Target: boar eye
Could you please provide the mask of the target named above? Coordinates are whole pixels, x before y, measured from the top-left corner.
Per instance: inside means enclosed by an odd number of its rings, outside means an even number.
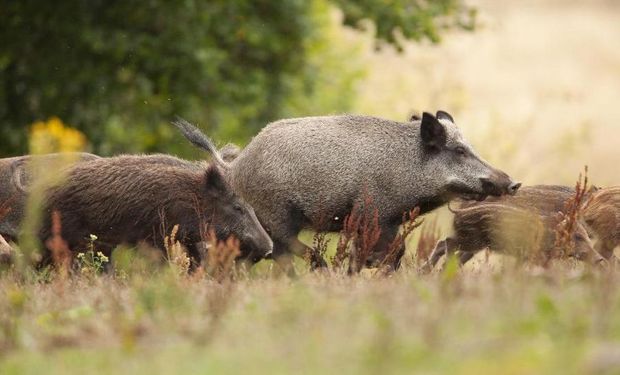
[[[467,152],[464,147],[459,146],[455,148],[455,152],[460,156],[464,156],[468,153]]]
[[[241,206],[242,205],[236,204],[234,206],[233,204],[233,209],[236,211],[241,213],[242,211],[243,213],[243,210]]]

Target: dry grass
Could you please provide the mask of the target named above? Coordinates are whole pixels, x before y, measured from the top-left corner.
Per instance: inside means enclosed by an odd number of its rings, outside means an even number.
[[[620,278],[612,271],[593,272],[560,265],[539,273],[530,273],[520,269],[509,269],[501,275],[476,274],[448,269],[440,274],[421,277],[408,268],[384,277],[345,276],[333,273],[306,274],[294,280],[261,275],[238,277],[236,281],[221,283],[208,276],[181,276],[164,265],[152,274],[134,274],[123,277],[105,275],[90,279],[78,275],[67,279],[55,278],[48,282],[25,281],[10,272],[0,276],[0,372],[4,374],[39,373],[165,373],[243,372],[262,373],[318,372],[361,373],[475,373],[480,374],[511,373],[603,373],[617,367],[617,342],[620,338]]]
[[[164,237],[164,249],[165,247],[168,262],[178,274],[188,274],[190,267],[190,258],[188,255],[186,250],[179,241],[175,240],[177,235],[179,227],[178,225],[174,225],[170,235]]]
[[[47,240],[45,244],[50,251],[52,256],[52,260],[61,278],[66,278],[71,270],[73,259],[72,253],[68,246],[67,242],[62,237],[62,229],[61,216],[59,212],[56,211],[52,213],[52,237]]]

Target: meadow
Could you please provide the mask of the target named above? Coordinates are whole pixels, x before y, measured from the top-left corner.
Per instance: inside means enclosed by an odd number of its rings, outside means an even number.
[[[193,373],[319,373],[528,374],[616,374],[620,365],[620,278],[617,270],[594,270],[565,262],[546,269],[526,269],[508,264],[477,267],[460,270],[453,261],[440,272],[421,276],[411,266],[389,276],[373,276],[370,272],[350,277],[337,272],[307,273],[291,279],[267,264],[260,272],[236,271],[234,277],[217,281],[203,274],[185,275],[172,264],[147,268],[138,257],[115,275],[82,274],[67,278],[56,276],[42,283],[39,274],[19,275],[5,272],[0,280],[0,374],[132,373],[136,374]]]

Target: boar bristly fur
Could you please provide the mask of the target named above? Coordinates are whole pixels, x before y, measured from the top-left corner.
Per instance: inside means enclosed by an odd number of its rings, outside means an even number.
[[[222,162],[228,167],[231,184],[254,207],[261,222],[268,230],[274,242],[274,256],[305,252],[306,246],[296,239],[298,232],[305,226],[319,231],[340,229],[344,217],[370,197],[378,211],[381,236],[375,248],[378,254],[384,253],[396,235],[404,213],[417,206],[425,213],[457,197],[482,199],[487,196],[514,193],[520,185],[514,182],[503,172],[492,167],[477,155],[446,112],[439,111],[436,116],[425,112],[421,119],[408,122],[398,122],[368,116],[348,115],[299,118],[277,121],[266,126],[240,153],[231,163]],[[191,142],[212,153],[214,147],[208,138],[185,123],[177,125]]]
[[[610,258],[613,254],[614,249],[620,245],[620,187],[615,187],[603,188],[593,193],[591,197],[586,203],[583,214],[586,223],[589,229],[594,236],[596,241],[595,246],[596,250],[605,258]]]
[[[586,229],[582,222],[578,221],[570,234],[569,243],[561,245],[569,248],[559,248],[558,235],[559,226],[564,218],[567,202],[576,194],[572,188],[554,185],[536,185],[538,186],[523,187],[513,196],[491,197],[481,202],[463,202],[459,208],[455,210],[453,222],[454,234],[438,243],[425,268],[429,271],[444,254],[459,252],[460,263],[464,263],[480,250],[487,248],[531,260],[544,262],[560,253],[578,259],[597,263],[603,259],[593,248]]]
[[[31,183],[41,176],[35,175],[39,168],[34,168],[33,163],[44,165],[59,165],[66,164],[64,161],[80,162],[97,159],[98,156],[86,153],[65,153],[61,154],[29,155],[0,159],[0,235],[12,241],[16,241],[20,230],[21,223],[23,219]]]
[[[176,237],[188,250],[191,257],[196,261],[200,258],[196,245],[203,240],[208,229],[214,230],[219,240],[224,240],[232,235],[240,241],[242,256],[255,261],[270,253],[272,248],[272,242],[258,221],[252,208],[234,193],[217,165],[213,164],[206,166],[163,155],[147,156],[121,156],[96,160],[76,165],[70,171],[65,182],[49,190],[45,210],[45,218],[40,235],[42,242],[51,236],[51,217],[53,212],[59,212],[62,223],[62,236],[72,250],[79,251],[88,246],[91,234],[98,236],[94,246],[108,255],[115,246],[122,244],[135,245],[143,242],[155,247],[164,249],[164,236],[170,235],[173,226],[180,225]]]

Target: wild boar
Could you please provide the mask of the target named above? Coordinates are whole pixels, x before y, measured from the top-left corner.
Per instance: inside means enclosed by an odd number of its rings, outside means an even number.
[[[307,247],[296,238],[298,233],[304,226],[320,231],[341,229],[343,218],[357,205],[363,206],[369,197],[377,210],[381,234],[368,265],[376,264],[384,258],[390,243],[396,235],[404,213],[418,206],[422,214],[432,210],[455,198],[482,199],[490,195],[514,194],[520,185],[503,172],[486,163],[467,142],[449,114],[439,110],[435,116],[425,112],[421,119],[408,122],[398,122],[368,116],[348,115],[286,119],[269,124],[229,163],[216,156],[215,160],[226,168],[232,185],[254,208],[260,221],[269,232],[274,243],[274,257],[281,257],[291,253],[303,254]],[[174,123],[192,143],[214,154],[216,150],[212,142],[194,126],[181,119]],[[399,267],[400,257],[397,257],[394,268]]]
[[[561,214],[567,210],[566,204],[574,195],[574,189],[569,187],[537,185],[520,189],[516,195],[497,198],[493,197],[481,202],[464,202],[459,209],[453,210],[455,215],[453,221],[454,235],[438,242],[424,269],[429,271],[444,254],[452,254],[458,250],[461,263],[466,263],[477,251],[487,248],[530,259],[536,256],[548,257],[569,251],[568,255],[578,259],[596,262],[603,260],[593,248],[586,229],[582,222],[577,221],[571,231],[568,244],[562,244],[565,248],[558,248],[559,244],[556,240],[559,226],[564,218]]]
[[[608,259],[612,256],[615,248],[620,245],[620,186],[601,189],[593,193],[591,197],[586,203],[583,212],[583,216],[586,224],[596,240],[595,245],[595,249],[604,257]]]
[[[516,195],[496,197],[488,197],[484,202],[503,202],[515,207],[531,210],[543,215],[549,215],[565,211],[567,202],[575,196],[575,188],[561,185],[534,185],[520,188]],[[479,202],[463,202],[461,206],[463,208],[471,205],[475,205]]]
[[[39,168],[34,168],[34,162],[38,165],[48,166],[48,170],[54,170],[59,167],[67,167],[74,162],[78,162],[91,160],[99,158],[98,156],[86,153],[65,153],[63,154],[30,155],[0,159],[0,235],[4,236],[7,240],[15,241],[18,235],[21,223],[23,218],[30,186],[33,180],[37,178],[36,174]]]
[[[204,240],[205,225],[214,230],[218,239],[223,240],[232,235],[240,241],[240,249],[244,258],[256,261],[271,253],[273,244],[270,238],[258,221],[252,207],[233,191],[217,164],[203,165],[164,155],[142,156],[124,155],[81,163],[71,168],[65,182],[48,190],[44,212],[45,217],[39,237],[43,243],[52,235],[52,212],[59,212],[61,220],[62,236],[71,250],[78,251],[87,248],[90,234],[97,235],[94,247],[108,256],[117,245],[124,244],[133,245],[144,242],[163,250],[165,236],[170,234],[174,225],[180,226],[176,237],[188,250],[191,259],[197,262],[200,258],[197,244]]]

